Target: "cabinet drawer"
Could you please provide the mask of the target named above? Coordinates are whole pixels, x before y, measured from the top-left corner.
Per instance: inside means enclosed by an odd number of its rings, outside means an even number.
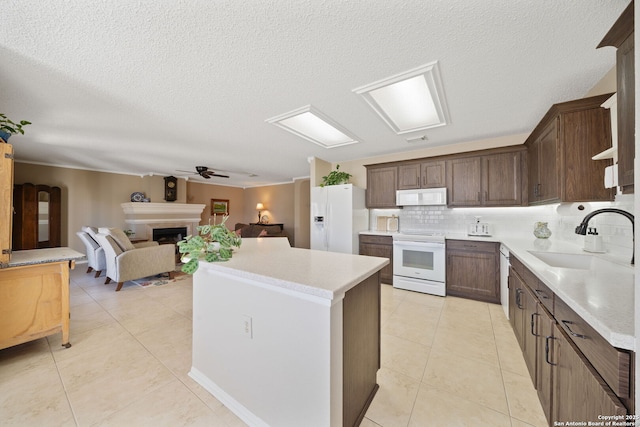
[[[524,266],[524,273],[523,277],[524,281],[533,292],[540,301],[551,314],[554,315],[554,300],[555,296],[553,292],[541,281],[528,269]]]
[[[446,246],[448,250],[459,250],[480,252],[484,252],[497,253],[499,248],[498,243],[492,242],[483,242],[472,240],[446,240]]]
[[[509,260],[510,264],[514,271],[520,275],[520,277],[524,277],[524,270],[527,268],[511,253],[510,252]]]
[[[365,243],[382,244],[393,245],[393,241],[392,236],[388,236],[372,235],[361,234],[360,236],[359,234],[359,239],[360,243]]]
[[[560,327],[564,329],[571,339],[581,351],[611,388],[619,397],[626,398],[630,396],[631,357],[628,352],[617,349],[610,344],[565,303],[560,298],[556,298],[555,305],[555,317]]]

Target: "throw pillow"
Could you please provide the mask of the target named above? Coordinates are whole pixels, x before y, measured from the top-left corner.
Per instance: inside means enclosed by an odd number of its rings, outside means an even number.
[[[112,237],[117,244],[123,251],[127,251],[135,249],[135,247],[123,231],[119,229],[115,228],[108,228],[106,234]],[[102,229],[99,230],[103,233]]]

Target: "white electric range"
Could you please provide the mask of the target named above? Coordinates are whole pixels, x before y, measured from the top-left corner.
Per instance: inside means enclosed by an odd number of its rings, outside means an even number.
[[[438,231],[421,231],[417,232],[402,232],[393,236],[393,287],[441,296],[445,296],[446,292],[445,274],[446,270],[445,255],[445,234]]]

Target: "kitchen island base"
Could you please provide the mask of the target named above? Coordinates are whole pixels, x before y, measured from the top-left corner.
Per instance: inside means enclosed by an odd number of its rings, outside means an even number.
[[[193,349],[193,364],[189,375],[250,426],[359,426],[378,388],[376,377],[380,364],[380,270],[384,264],[345,291],[336,293],[332,299],[288,287],[279,286],[244,275],[209,267],[204,262],[194,276]]]

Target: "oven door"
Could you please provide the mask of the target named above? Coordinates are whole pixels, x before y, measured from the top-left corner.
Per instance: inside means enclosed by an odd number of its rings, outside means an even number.
[[[400,276],[418,279],[428,280],[438,282],[445,282],[445,243],[431,242],[399,241],[393,241],[393,272],[394,276]]]

